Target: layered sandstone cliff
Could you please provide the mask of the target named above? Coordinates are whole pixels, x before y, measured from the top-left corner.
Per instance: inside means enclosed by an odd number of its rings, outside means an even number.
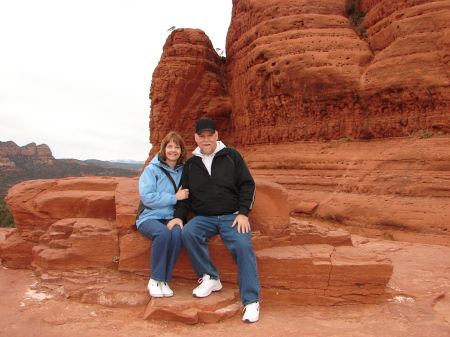
[[[360,7],[366,14],[364,24],[367,29],[367,39],[363,39],[354,31],[352,22],[347,18],[346,0],[306,1],[259,1],[241,0],[234,2],[233,17],[227,36],[227,67],[234,120],[235,140],[237,144],[275,143],[302,140],[323,140],[347,137],[367,139],[406,136],[424,128],[436,132],[450,132],[449,96],[450,92],[450,68],[448,62],[450,56],[448,20],[450,5],[449,1],[359,1]]]
[[[263,145],[256,147],[246,147],[241,149],[254,176],[281,184],[287,189],[289,196],[289,207],[292,215],[299,218],[332,221],[334,226],[346,229],[358,235],[401,241],[420,242],[450,246],[450,135],[425,138],[405,138],[363,141],[300,142],[281,145]]]
[[[37,165],[41,164],[52,165],[55,158],[53,156],[50,148],[46,144],[42,144],[38,145],[35,143],[31,143],[24,146],[20,147],[15,143],[11,141],[5,142],[0,142],[0,166],[6,166],[15,167],[15,164],[7,157],[22,155],[33,159],[33,160]]]
[[[172,129],[181,132],[190,146],[194,146],[192,135],[196,118],[206,116],[218,120],[220,139],[242,151],[255,176],[282,184],[288,190],[290,211],[294,216],[336,221],[335,225],[356,227],[358,233],[400,240],[405,239],[450,245],[448,202],[450,197],[448,142],[450,127],[450,1],[417,0],[413,1],[387,0],[234,0],[231,20],[226,43],[226,67],[215,73],[223,89],[218,96],[209,96],[207,90],[197,91],[188,97],[180,87],[170,85],[172,77],[187,87],[194,82],[201,88],[215,88],[203,77],[192,78],[192,74],[179,71],[195,45],[191,37],[202,36],[212,55],[216,54],[202,31],[191,29],[175,30],[168,39],[161,60],[153,76],[153,83],[166,83],[166,86],[152,84],[150,130],[154,153],[165,133]],[[351,3],[355,4],[355,11],[365,14],[361,27],[355,27],[349,8]],[[220,97],[228,106],[224,111],[206,103],[200,108],[195,102],[209,102]],[[175,95],[172,88],[189,100],[181,108],[168,98]],[[176,59],[168,48],[174,41],[183,41]],[[192,62],[201,66],[204,55]],[[425,235],[417,239],[410,236],[416,233]],[[153,103],[153,96],[163,99]]]
[[[154,72],[150,94],[151,103],[150,126],[150,141],[153,145],[152,153],[157,152],[161,141],[170,130],[177,130],[189,144],[193,143],[192,129],[197,120],[206,115],[215,119],[220,132],[226,134],[231,126],[230,116],[231,111],[225,74],[226,69],[225,60],[218,55],[214,49],[211,42],[203,31],[190,29],[178,29],[168,37],[163,49],[163,54],[159,63]]]
[[[176,129],[187,135],[191,144],[192,125],[197,118],[205,115],[217,119],[224,138],[236,145],[277,143],[304,140],[326,140],[347,137],[366,139],[407,136],[421,130],[448,133],[450,129],[449,99],[450,95],[450,61],[449,1],[357,1],[357,9],[365,13],[364,25],[367,37],[363,38],[357,34],[349,17],[348,0],[264,0],[235,0],[226,45],[226,70],[207,39],[199,30],[175,30],[167,40],[160,63],[154,73],[152,86],[151,141],[156,146],[168,129]],[[199,48],[198,35],[204,41]],[[192,51],[200,49],[201,53]]]
[[[360,128],[361,114],[358,99],[360,92],[360,78],[362,70],[371,60],[373,56],[368,44],[355,33],[349,20],[346,16],[345,1],[341,0],[325,1],[254,1],[243,0],[234,2],[233,16],[227,37],[227,63],[230,81],[230,96],[232,104],[234,120],[235,140],[237,144],[253,144],[286,142],[296,140],[334,139],[346,136],[357,136]]]

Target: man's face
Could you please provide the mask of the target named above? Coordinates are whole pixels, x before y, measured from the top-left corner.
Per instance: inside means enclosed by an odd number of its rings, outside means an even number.
[[[217,145],[218,136],[218,132],[213,133],[209,131],[204,131],[200,134],[195,134],[195,140],[197,144],[201,150],[203,154],[207,155],[211,155],[215,150]]]

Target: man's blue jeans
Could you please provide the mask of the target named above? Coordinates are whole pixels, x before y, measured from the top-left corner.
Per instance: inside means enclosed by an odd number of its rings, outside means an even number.
[[[182,231],[183,244],[188,253],[193,268],[198,277],[202,277],[205,274],[210,275],[211,279],[219,279],[219,275],[217,270],[210,258],[207,243],[210,237],[219,234],[232,256],[238,267],[238,280],[241,299],[244,306],[259,301],[260,285],[257,268],[256,258],[251,241],[251,232],[245,234],[237,232],[237,226],[231,227],[233,222],[237,215],[234,214],[218,216],[197,216],[190,220],[184,227]]]
[[[172,273],[182,248],[181,230],[181,226],[174,226],[171,231],[165,226],[169,220],[163,220],[149,219],[139,225],[138,230],[146,237],[153,241],[151,249],[150,262],[151,278],[157,281],[166,282],[168,283],[172,281]]]

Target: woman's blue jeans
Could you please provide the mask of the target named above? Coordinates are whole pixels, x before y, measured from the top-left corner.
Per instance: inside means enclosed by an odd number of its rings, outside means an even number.
[[[168,283],[172,281],[172,273],[182,248],[181,227],[179,226],[175,226],[170,230],[165,226],[169,220],[160,219],[162,220],[149,219],[139,225],[138,230],[146,237],[153,241],[151,249],[150,260],[150,268],[151,278],[157,281],[166,282]]]
[[[211,279],[219,279],[218,271],[211,260],[207,244],[209,238],[217,234],[221,236],[222,240],[230,252],[238,268],[238,282],[242,302],[244,306],[251,303],[259,301],[260,285],[257,268],[256,258],[251,241],[251,232],[247,233],[238,233],[237,226],[231,227],[233,222],[237,215],[234,214],[218,216],[197,216],[190,220],[184,227],[182,231],[183,244],[188,253],[193,268],[198,277],[202,277],[205,274],[210,275]]]

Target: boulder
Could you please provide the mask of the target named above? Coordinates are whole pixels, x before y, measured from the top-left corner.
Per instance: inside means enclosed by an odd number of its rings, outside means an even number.
[[[43,270],[61,270],[65,271],[80,268],[107,268],[116,269],[120,257],[118,235],[115,221],[110,221],[105,219],[67,218],[54,223],[40,239],[40,243],[33,248],[34,261],[39,268]]]
[[[14,186],[9,191],[5,200],[11,213],[14,217],[15,223],[24,239],[37,243],[40,237],[54,222],[66,218],[92,218],[112,220],[116,219],[115,202],[115,190],[117,183],[128,178],[105,177],[85,177],[81,178],[47,179],[25,181]]]

